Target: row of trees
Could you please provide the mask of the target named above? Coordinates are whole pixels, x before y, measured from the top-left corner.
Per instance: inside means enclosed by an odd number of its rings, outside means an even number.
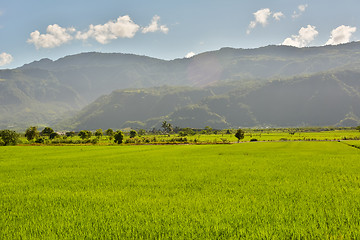
[[[64,137],[73,137],[77,135],[83,140],[88,140],[94,135],[98,141],[104,134],[107,135],[109,140],[114,140],[114,142],[119,144],[123,143],[124,139],[124,133],[119,130],[115,131],[111,129],[107,129],[104,133],[102,129],[98,129],[93,133],[87,130],[83,130],[78,133],[73,132],[75,131],[66,132]],[[43,143],[47,139],[53,140],[60,137],[60,134],[55,132],[54,130],[49,127],[45,127],[40,133],[36,127],[32,126],[25,131],[25,136],[28,141],[33,141],[37,143]],[[20,135],[14,131],[10,130],[0,130],[0,146],[13,145],[17,145]],[[178,133],[180,137],[191,135],[195,135],[196,133],[193,129],[189,128],[183,128]],[[164,121],[162,126],[163,130],[162,134],[163,133],[171,133],[173,130],[172,125]],[[135,130],[131,130],[129,133],[130,138],[134,138],[139,135],[142,136],[146,134],[145,130],[139,130],[137,133]],[[235,135],[235,136],[239,141],[244,138],[245,132],[241,129],[237,129]],[[200,132],[207,135],[213,131],[210,127],[204,127],[206,128]],[[227,130],[225,134],[231,134],[231,130]],[[356,129],[360,131],[360,125]]]
[[[45,127],[40,133],[36,127],[32,126],[25,131],[25,136],[28,141],[34,141],[37,143],[41,143],[45,142],[46,137],[51,140],[61,136],[49,127]],[[12,145],[16,145],[20,136],[19,134],[14,131],[8,130],[0,130],[0,146]],[[121,130],[115,131],[109,129],[104,132],[109,137],[110,141],[114,139],[114,142],[119,144],[123,143],[124,138],[124,134]],[[93,134],[91,131],[83,130],[78,133],[79,137],[84,140],[86,139],[90,139]],[[191,128],[186,128],[179,132],[179,136],[194,135],[195,133]],[[138,133],[134,130],[131,130],[129,134],[130,138],[134,138],[138,135],[143,135],[146,133],[142,131]],[[244,131],[240,129],[236,132],[235,136],[240,140],[244,138]],[[104,135],[102,129],[97,129],[94,134],[98,140]],[[76,135],[74,131],[64,133],[68,137],[72,137]],[[170,131],[172,125],[165,125],[166,129]]]

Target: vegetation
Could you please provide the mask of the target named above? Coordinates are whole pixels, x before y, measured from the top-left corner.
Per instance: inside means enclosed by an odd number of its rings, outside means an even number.
[[[245,133],[242,129],[238,129],[235,134],[235,136],[238,140],[239,141],[245,137]]]
[[[41,132],[40,135],[42,136],[46,136],[50,137],[51,134],[55,132],[54,131],[53,129],[49,127],[45,127]]]
[[[80,135],[78,136],[82,139],[87,139],[91,138],[92,134],[90,131],[86,130],[81,130],[78,135]]]
[[[86,238],[103,239],[107,238],[122,239],[291,239],[355,239],[359,236],[360,198],[358,173],[360,169],[359,150],[340,142],[287,142],[248,143],[229,145],[146,146],[120,147],[115,146],[43,147],[4,147],[0,156],[0,239],[82,239]]]
[[[115,143],[120,144],[123,142],[124,136],[123,132],[121,131],[116,131],[114,135],[114,141]]]
[[[32,126],[28,128],[25,133],[25,137],[26,137],[28,141],[30,141],[38,137],[39,135],[39,131],[38,133],[37,127],[33,126]]]
[[[15,131],[7,130],[0,130],[0,146],[16,145],[19,139],[19,133],[18,135]]]
[[[233,49],[227,48],[199,55],[193,59],[183,59],[175,61],[164,61],[141,56],[118,54],[87,53],[66,57],[56,61],[46,59],[11,70],[0,70],[0,129],[19,129],[24,130],[30,125],[45,126],[55,121],[66,129],[121,129],[127,127],[141,129],[160,128],[162,121],[166,120],[174,126],[198,128],[209,126],[216,129],[263,126],[281,127],[292,126],[320,126],[324,125],[355,126],[360,124],[360,113],[358,101],[360,72],[358,68],[360,48],[358,42],[336,46],[297,49],[286,46],[272,46],[256,49]],[[211,67],[217,64],[221,62],[221,69]],[[318,118],[321,111],[325,117]],[[181,85],[189,87],[168,87]],[[113,76],[122,76],[120,80]],[[275,111],[270,106],[277,106]],[[155,117],[158,121],[152,124]],[[110,95],[102,96],[112,91]],[[64,120],[59,123],[58,119]]]

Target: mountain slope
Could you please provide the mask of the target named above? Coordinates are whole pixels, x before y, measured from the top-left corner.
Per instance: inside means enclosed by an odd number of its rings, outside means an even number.
[[[360,124],[360,73],[352,71],[337,71],[339,72],[316,74],[303,77],[297,77],[281,80],[276,80],[249,88],[232,89],[225,93],[216,95],[215,90],[221,87],[221,84],[200,89],[193,88],[165,87],[153,89],[123,90],[115,91],[111,94],[100,98],[86,108],[67,124],[78,130],[82,129],[111,128],[117,129],[127,127],[150,129],[154,127],[160,128],[161,121],[166,120],[175,126],[184,127],[201,128],[208,126],[215,128],[273,126],[271,127],[292,126],[323,126],[327,125],[354,126]],[[239,83],[234,82],[234,87]]]
[[[44,59],[13,70],[0,70],[0,129],[9,126],[22,127],[29,125],[50,124],[64,117],[67,113],[79,110],[102,95],[111,93],[114,89],[144,88],[164,86],[189,86],[201,88],[221,83],[218,88],[213,88],[213,92],[226,88],[223,82],[232,82],[260,84],[272,79],[288,78],[300,75],[310,75],[322,72],[333,71],[359,71],[360,61],[360,42],[356,42],[342,45],[305,48],[297,48],[285,46],[270,46],[254,49],[242,49],[224,48],[217,51],[208,52],[197,55],[189,59],[179,59],[168,61],[130,54],[112,53],[84,53],[65,57],[55,61]],[[249,111],[248,122],[252,124],[256,121]],[[241,111],[248,112],[248,107],[240,103]]]

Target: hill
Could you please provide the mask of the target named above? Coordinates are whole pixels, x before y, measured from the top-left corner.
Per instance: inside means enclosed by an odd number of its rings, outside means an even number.
[[[176,126],[183,127],[201,128],[208,126],[215,128],[259,127],[327,126],[355,126],[360,124],[360,73],[351,71],[340,71],[331,73],[324,73],[273,81],[253,86],[244,87],[237,82],[222,84],[200,88],[161,87],[148,89],[118,90],[97,100],[66,124],[77,130],[101,128],[105,129],[110,128],[118,129],[127,127],[152,129],[150,128],[160,128],[163,119]],[[220,89],[224,90],[219,94],[214,93]]]
[[[179,59],[168,61],[138,55],[115,53],[85,53],[69,56],[53,61],[49,59],[42,59],[13,70],[0,70],[0,128],[14,127],[19,128],[31,125],[53,124],[66,117],[73,116],[75,112],[81,109],[101,96],[108,94],[117,89],[149,88],[163,86],[186,86],[201,88],[217,85],[217,87],[210,87],[216,95],[221,95],[229,82],[238,82],[237,85],[252,82],[252,85],[261,84],[273,79],[287,79],[296,76],[312,75],[319,73],[349,70],[353,72],[359,71],[360,61],[358,57],[360,52],[360,43],[356,42],[342,45],[305,48],[297,48],[286,46],[270,46],[254,49],[243,49],[223,48],[219,50],[200,54],[188,59]],[[223,123],[223,118],[215,120]]]

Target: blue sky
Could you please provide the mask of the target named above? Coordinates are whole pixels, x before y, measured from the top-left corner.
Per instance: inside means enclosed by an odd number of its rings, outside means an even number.
[[[52,0],[12,0],[10,1],[0,1],[0,69],[13,68],[44,58],[57,59],[68,55],[93,51],[130,53],[164,59],[176,59],[224,47],[245,48],[255,48],[263,46],[284,44],[300,47],[336,44],[360,40],[360,18],[358,14],[360,7],[360,1],[356,0],[234,0],[186,0],[182,1],[162,0],[134,0],[130,1],[112,0],[91,1],[87,0],[58,1]]]

